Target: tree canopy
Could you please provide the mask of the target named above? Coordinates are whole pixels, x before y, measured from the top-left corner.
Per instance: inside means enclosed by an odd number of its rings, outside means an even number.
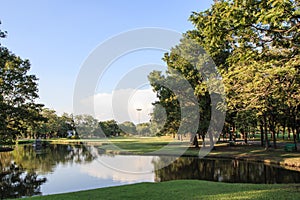
[[[17,138],[17,136],[27,131],[28,126],[33,126],[36,121],[44,120],[40,114],[40,110],[44,106],[35,102],[38,97],[38,79],[35,75],[29,74],[30,66],[30,62],[26,59],[24,60],[14,54],[7,48],[0,44],[0,122],[0,141],[4,142],[8,142]],[[6,37],[6,32],[0,31],[0,38]]]
[[[191,55],[194,51],[194,45],[186,45],[185,40],[191,39],[205,50],[213,60],[224,84],[226,93],[227,112],[226,123],[234,132],[236,128],[247,138],[248,133],[255,130],[257,126],[261,126],[261,133],[265,137],[262,141],[268,148],[268,134],[270,132],[276,146],[275,134],[281,127],[284,133],[286,127],[292,130],[295,140],[299,132],[299,111],[300,99],[299,92],[300,75],[299,71],[300,57],[299,53],[300,43],[300,4],[298,0],[269,0],[265,1],[257,0],[250,1],[244,0],[218,0],[208,9],[202,12],[193,12],[189,19],[193,24],[195,28],[183,34],[183,38],[178,46],[184,46],[185,52]],[[159,99],[159,103],[165,107],[168,115],[167,126],[175,128],[172,123],[176,122],[179,112],[175,111],[176,106],[169,108],[170,104],[176,105],[174,94],[154,82],[160,79],[168,79],[171,69],[180,72],[192,86],[199,101],[200,122],[200,130],[207,130],[207,123],[210,119],[211,104],[206,82],[197,70],[207,63],[197,57],[197,61],[187,62],[178,53],[177,46],[168,53],[163,58],[169,68],[164,77],[161,72],[154,72],[150,74],[149,79]],[[176,114],[169,112],[171,108]],[[226,126],[224,132],[228,130]]]

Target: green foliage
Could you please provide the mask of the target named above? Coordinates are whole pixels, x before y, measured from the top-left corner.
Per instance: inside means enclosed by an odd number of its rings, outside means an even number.
[[[239,122],[249,121],[241,126],[256,127],[256,122],[261,122],[265,132],[270,131],[275,137],[275,127],[288,125],[294,130],[299,130],[299,126],[296,122],[300,103],[299,92],[299,85],[300,81],[299,70],[299,47],[300,42],[299,35],[299,29],[300,17],[296,11],[299,10],[299,2],[295,1],[251,1],[238,0],[234,1],[224,1],[214,4],[210,10],[202,13],[194,13],[190,19],[203,37],[204,45],[207,50],[214,56],[219,56],[224,58],[219,67],[223,78],[227,93],[228,113],[234,113],[236,120],[229,122],[238,125]],[[211,41],[209,45],[205,45],[207,41]],[[228,52],[225,57],[222,52]],[[210,20],[214,18],[221,21]],[[214,28],[208,30],[209,26]],[[276,148],[276,143],[274,139],[274,145]],[[215,51],[217,47],[219,50]]]
[[[152,72],[149,76],[150,82],[159,99],[155,104],[160,104],[166,109],[167,121],[164,132],[170,131],[172,132],[178,128],[179,110],[175,95],[161,84],[170,78],[173,70],[180,72],[194,89],[199,102],[200,122],[199,133],[206,131],[210,117],[210,98],[207,92],[209,85],[197,70],[206,73],[205,64],[210,62],[206,54],[201,54],[201,50],[197,46],[203,47],[215,63],[225,86],[227,106],[227,128],[231,126],[233,130],[239,129],[247,132],[256,128],[258,124],[262,127],[262,135],[264,132],[266,141],[269,130],[272,134],[274,139],[274,146],[276,147],[275,133],[278,127],[289,127],[295,135],[300,133],[299,113],[300,103],[300,71],[300,57],[299,53],[300,43],[299,31],[300,25],[300,17],[299,13],[300,7],[299,1],[285,0],[251,1],[243,0],[215,1],[211,8],[202,12],[193,12],[189,19],[196,28],[184,34],[180,44],[173,48],[170,53],[165,54],[164,59],[168,66],[168,70],[165,76],[158,72]],[[190,38],[194,42],[187,42]],[[195,52],[200,52],[199,54],[195,56]]]
[[[107,120],[109,121],[105,121],[99,122],[99,126],[105,135],[105,136],[109,137],[114,136],[119,136],[121,131],[116,121],[114,120]]]
[[[79,135],[83,137],[91,137],[95,135],[97,135],[98,127],[98,120],[93,117],[94,116],[88,115],[76,115],[74,118],[76,129]]]
[[[119,125],[120,130],[122,134],[129,135],[136,135],[137,133],[136,127],[134,123],[132,122],[126,121],[120,124]]]
[[[22,136],[26,138],[52,138],[56,137],[65,138],[67,137],[67,132],[71,130],[76,130],[76,128],[72,115],[65,113],[61,116],[58,116],[55,111],[47,108],[43,108],[40,112],[40,114],[44,120],[42,121],[38,121],[33,124],[33,126],[28,128],[26,134],[25,132]],[[75,136],[78,137],[77,133]]]
[[[142,136],[149,136],[151,135],[150,126],[151,128],[150,123],[139,123],[141,124],[137,124],[136,129],[138,134]]]
[[[30,62],[26,59],[24,60],[12,53],[7,48],[0,45],[0,122],[0,141],[5,143],[6,142],[14,140],[19,136],[27,132],[27,128],[33,127],[36,122],[44,120],[39,113],[43,105],[37,104],[34,102],[38,97],[38,91],[37,76],[29,74],[30,66]],[[0,30],[0,38],[6,37],[6,33]]]
[[[162,136],[164,134],[163,132],[165,123],[166,125],[167,115],[165,109],[158,103],[154,105],[153,112],[151,114],[150,127],[150,131],[152,135],[158,136]]]

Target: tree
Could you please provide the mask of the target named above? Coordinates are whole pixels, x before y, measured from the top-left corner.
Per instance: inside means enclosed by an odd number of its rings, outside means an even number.
[[[137,133],[136,127],[134,123],[132,122],[126,121],[120,124],[119,125],[120,130],[122,134],[131,134],[136,135]]]
[[[153,103],[153,104],[155,108],[151,120],[155,123],[161,128],[157,134],[172,134],[174,138],[180,124],[180,106],[175,94],[171,91],[171,89],[166,86],[168,84],[164,84],[170,80],[170,78],[161,74],[163,73],[158,71],[154,71],[149,74],[148,78],[153,89],[153,91],[157,93],[157,98],[158,96],[159,101]],[[165,122],[162,124],[160,123]]]
[[[280,116],[283,115],[289,116],[293,130],[297,130],[296,123],[294,123],[298,117],[295,111],[299,109],[299,38],[300,14],[299,9],[299,1],[285,0],[254,1],[238,0],[232,1],[218,1],[209,9],[203,12],[193,13],[190,19],[195,26],[196,30],[186,32],[189,36],[198,40],[204,48],[208,51],[215,61],[224,81],[227,93],[227,101],[230,115],[243,116],[243,118],[230,117],[230,120],[244,121],[245,116],[243,113],[252,113],[250,116],[261,123],[262,130],[265,135],[265,144],[268,149],[268,131],[270,131],[274,140],[274,147],[276,147],[275,132],[275,128],[278,123],[282,125],[285,124]]]
[[[77,131],[80,135],[81,136],[90,137],[94,135],[96,130],[97,130],[98,126],[98,120],[93,117],[94,116],[88,115],[76,115],[74,118]]]
[[[150,136],[150,123],[141,123],[137,125],[136,128],[138,134],[144,136]]]
[[[74,125],[74,123],[72,126],[72,117],[65,113],[61,116],[57,115],[55,110],[47,109],[49,108],[44,108],[40,113],[45,120],[35,123],[35,128],[31,129],[31,135],[30,133],[31,138],[34,137],[36,138],[41,137],[45,138],[50,137],[48,138],[59,137],[67,137],[67,132],[70,130],[75,130]]]
[[[159,101],[153,103],[163,106],[166,112],[167,118],[163,131],[166,133],[170,132],[174,138],[176,133],[181,134],[189,134],[193,137],[190,138],[195,147],[198,147],[198,142],[197,135],[203,139],[203,145],[205,140],[205,136],[208,131],[210,123],[214,117],[211,113],[215,106],[213,105],[217,99],[221,100],[223,98],[217,98],[223,94],[220,88],[220,78],[218,78],[218,73],[216,72],[214,64],[205,51],[197,44],[197,40],[192,39],[187,35],[183,35],[183,37],[178,45],[172,48],[170,53],[166,53],[163,59],[167,64],[168,68],[164,75],[160,72],[155,71],[149,74],[148,78],[153,89],[157,94]],[[215,129],[208,134],[210,146],[212,146],[214,142]]]
[[[211,94],[207,88],[213,86],[218,82],[207,83],[206,66],[210,61],[199,47],[203,47],[215,63],[218,71],[222,76],[215,79],[222,79],[225,85],[227,108],[227,123],[232,131],[239,130],[245,137],[247,143],[247,136],[251,131],[255,131],[258,124],[261,128],[262,145],[265,139],[266,148],[269,148],[268,136],[270,132],[273,139],[273,145],[276,149],[276,129],[281,126],[292,130],[295,144],[300,131],[299,124],[299,109],[300,101],[299,94],[300,72],[300,57],[299,53],[300,43],[299,31],[300,23],[300,8],[299,1],[287,0],[250,1],[245,0],[221,1],[215,1],[211,8],[202,12],[195,12],[190,16],[190,20],[195,26],[195,30],[190,30],[185,33],[179,45],[173,48],[170,53],[165,54],[164,59],[169,67],[165,75],[154,71],[149,77],[150,82],[159,99],[159,103],[165,107],[168,117],[168,131],[173,127],[172,121],[178,126],[178,118],[179,112],[175,109],[177,105],[173,94],[162,85],[163,80],[168,80],[174,70],[182,74],[191,85],[198,99],[200,118],[198,134],[206,130],[210,119],[211,103]],[[202,71],[200,75],[196,70]],[[189,40],[193,42],[185,42]]]
[[[103,121],[99,122],[99,126],[105,135],[105,136],[109,137],[114,136],[119,136],[121,131],[115,120],[106,120],[108,121]]]
[[[159,136],[164,135],[163,129],[166,124],[167,116],[166,111],[163,106],[159,105],[161,104],[155,103],[157,104],[154,104],[153,112],[151,114],[150,127],[150,131],[152,135],[154,135]]]
[[[75,131],[75,133],[78,137],[76,130],[76,125],[72,114],[65,113],[64,112],[62,116],[58,118],[59,128],[57,135],[59,137],[67,137],[67,132],[71,130]]]
[[[39,112],[43,105],[34,103],[38,96],[38,91],[37,76],[29,74],[30,67],[30,63],[28,59],[23,60],[11,52],[5,47],[0,44],[0,121],[1,119],[0,128],[0,141],[7,142],[16,139],[20,135],[26,131],[28,124],[32,124],[36,121],[40,120]],[[6,33],[0,30],[0,38],[4,38],[6,35]]]

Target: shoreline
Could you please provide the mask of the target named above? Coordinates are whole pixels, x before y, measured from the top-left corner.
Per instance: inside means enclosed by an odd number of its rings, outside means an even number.
[[[293,170],[300,171],[300,155],[299,150],[295,152],[285,152],[281,146],[286,143],[281,142],[277,149],[273,149],[265,150],[263,147],[253,144],[231,146],[227,143],[216,144],[216,148],[207,155],[202,158],[210,159],[227,159],[261,163],[278,166]],[[114,139],[94,140],[88,140],[80,139],[76,140],[60,139],[56,140],[51,139],[43,140],[53,144],[73,144],[84,145],[84,143],[91,145],[98,145],[97,148],[101,150],[106,154],[125,155],[157,156],[164,156],[187,157],[199,157],[198,154],[200,149],[196,149],[192,147],[188,147],[183,155],[176,153],[176,148],[181,148],[175,146],[174,148],[166,150],[167,151],[161,153],[149,152],[146,145],[141,147],[137,148],[130,146],[131,143],[129,141],[133,140],[137,140],[136,142],[142,145],[144,144],[138,140],[142,140],[142,138],[125,138],[130,140],[128,141],[119,141],[119,138]],[[126,148],[114,149],[110,149],[107,142],[115,144],[117,146],[121,144],[126,146]],[[0,147],[0,152],[8,152],[13,150],[13,148],[7,147]],[[16,145],[32,144],[34,140],[25,140]],[[166,142],[171,142],[169,141],[160,140],[161,144]],[[147,143],[151,144],[155,142],[151,141]]]
[[[300,173],[300,163],[292,162],[280,161],[276,161],[278,160],[268,158],[262,159],[255,158],[254,156],[245,157],[226,155],[208,155],[198,159],[220,159],[233,160],[237,160],[251,162],[263,163],[265,164],[277,166],[285,168],[291,170],[299,171]],[[128,156],[132,155],[141,156],[165,156],[184,157],[190,157],[197,158],[199,157],[195,155],[183,154],[184,155],[172,154],[168,153],[162,154],[148,153],[144,154],[140,153],[135,153],[123,151],[112,151],[107,153],[108,154],[121,155],[128,155]]]

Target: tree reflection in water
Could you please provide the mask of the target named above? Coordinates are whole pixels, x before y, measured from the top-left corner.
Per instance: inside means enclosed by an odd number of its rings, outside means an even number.
[[[33,170],[38,171],[41,173],[47,173],[52,172],[56,165],[60,164],[75,163],[88,163],[95,159],[88,148],[90,148],[82,145],[66,145],[54,144],[49,146],[45,148],[39,149],[38,150],[29,145],[21,146],[17,146],[13,152],[13,158],[16,163],[21,163],[23,167],[27,170]]]
[[[52,172],[56,165],[60,164],[75,163],[87,163],[92,162],[95,158],[90,152],[89,148],[82,145],[50,145],[47,147],[39,149],[35,149],[30,145],[19,145],[11,152],[0,152],[0,198],[15,198],[27,196],[40,195],[40,186],[48,180],[41,175]]]
[[[44,183],[46,182],[46,178],[40,177],[34,172],[26,172],[23,168],[18,166],[14,163],[12,163],[8,168],[4,169],[2,167],[2,170],[0,174],[0,197],[1,199],[8,198],[19,198],[25,196],[30,196],[37,195],[41,194],[40,190],[40,186]]]
[[[187,157],[182,157],[177,159],[177,160],[166,167],[162,168],[160,167],[165,166],[165,163],[169,163],[170,157],[161,157],[158,159],[153,161],[155,168],[155,181],[159,182],[161,181],[165,181],[183,179],[194,179],[214,181],[222,182],[241,183],[300,183],[300,172],[296,171],[289,170],[276,166],[270,166],[263,163],[259,163],[242,161],[236,160],[214,159],[202,159]]]

